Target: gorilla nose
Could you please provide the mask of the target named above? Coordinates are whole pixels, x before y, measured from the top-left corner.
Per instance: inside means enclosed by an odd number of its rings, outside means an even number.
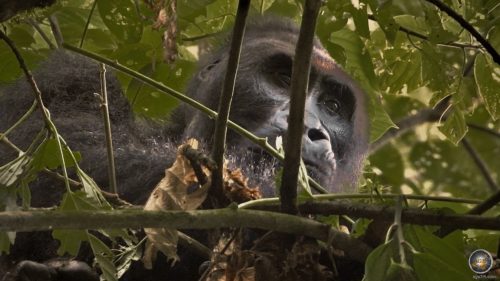
[[[329,141],[329,139],[325,133],[318,129],[312,128],[307,131],[307,135],[309,139],[313,142],[323,140]]]

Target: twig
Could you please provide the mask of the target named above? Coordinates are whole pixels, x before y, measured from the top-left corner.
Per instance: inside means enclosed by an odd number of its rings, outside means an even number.
[[[50,115],[48,110],[43,103],[42,94],[35,81],[33,76],[27,67],[24,60],[15,45],[13,41],[0,29],[0,37],[4,40],[15,55],[18,62],[25,75],[27,80],[33,91],[36,100],[39,107],[40,108],[45,125],[53,135],[55,139],[57,145],[59,158],[62,168],[65,179],[65,186],[68,191],[70,190],[69,179],[60,138],[57,129],[51,120]]]
[[[491,175],[491,173],[488,168],[487,165],[481,158],[477,152],[471,145],[465,136],[461,141],[462,144],[471,157],[483,176],[487,183],[491,191],[496,192],[500,189],[496,184]]]
[[[203,34],[202,35],[190,37],[181,37],[181,40],[187,42],[191,42],[201,40],[209,37],[213,37],[218,35],[222,33],[220,32],[215,32],[211,33]]]
[[[241,47],[245,31],[246,21],[250,4],[250,0],[240,0],[238,6],[231,42],[231,47],[229,52],[228,63],[222,91],[219,101],[218,110],[218,115],[215,123],[214,141],[212,151],[212,157],[218,168],[212,173],[212,185],[210,192],[215,199],[223,197],[223,189],[222,184],[223,180],[223,168],[225,145],[227,130],[227,126],[234,89],[240,56]]]
[[[94,1],[91,8],[85,25],[80,42],[79,47],[82,48],[87,32],[91,21],[92,16],[94,12],[97,2],[97,0],[94,0]]]
[[[404,246],[403,245],[405,242],[403,232],[403,227],[401,219],[403,206],[402,207],[403,197],[399,196],[396,202],[395,212],[394,219],[394,224],[393,224],[396,228],[396,234],[398,245],[400,261],[399,262],[403,265],[407,265]]]
[[[439,0],[424,0],[432,4],[445,13],[457,22],[473,36],[486,50],[492,57],[495,62],[500,65],[500,55],[488,41],[468,22],[460,15],[451,8],[444,3]]]
[[[35,110],[37,106],[37,101],[35,100],[31,106],[23,116],[19,119],[9,128],[2,134],[0,134],[0,140],[3,140],[3,138],[8,137],[6,136],[20,125],[27,119],[28,119]]]
[[[467,44],[455,42],[450,42],[448,43],[438,43],[438,45],[455,47],[460,48],[471,48],[478,49],[483,47],[481,45],[477,45]],[[402,26],[399,26],[399,31],[403,32],[409,35],[425,40],[429,40],[428,36],[409,29]],[[374,15],[369,14],[367,19],[378,22]]]
[[[109,113],[108,99],[106,83],[106,71],[105,64],[100,63],[100,83],[101,89],[100,98],[101,102],[100,106],[102,111],[104,125],[108,164],[108,175],[110,188],[110,192],[118,194],[117,184],[116,177],[116,170],[115,165],[113,148],[111,127],[111,123]]]
[[[166,225],[175,229],[191,229],[238,228],[245,227],[269,230],[286,233],[311,237],[326,242],[331,241],[339,250],[343,250],[346,255],[356,261],[364,262],[371,248],[362,242],[332,228],[328,225],[304,218],[281,213],[252,210],[241,210],[233,208],[187,211],[154,211],[132,210],[121,210],[103,211],[99,210],[85,211],[36,211],[32,212],[26,211],[0,212],[0,231],[28,231],[58,229],[88,229],[151,228],[160,228]]]
[[[50,49],[56,49],[56,47],[51,41],[48,37],[43,31],[38,24],[38,22],[33,19],[28,19],[28,21],[33,28],[37,31],[47,44],[48,45]]]
[[[50,26],[58,47],[60,48],[61,47],[63,42],[64,42],[61,30],[60,29],[57,18],[53,15],[52,15],[48,17],[50,25]]]
[[[304,130],[304,121],[305,103],[308,87],[311,59],[316,23],[319,11],[322,4],[321,0],[306,0],[303,12],[301,25],[295,52],[295,56],[293,64],[290,89],[290,105],[288,121],[288,129],[286,134],[285,157],[283,167],[282,181],[280,189],[281,209],[284,213],[294,214],[298,213],[296,200],[297,194],[298,176],[301,158],[302,142],[302,138]]]
[[[500,138],[500,132],[498,132],[494,130],[478,125],[471,123],[467,123],[467,124],[469,127],[482,132],[487,133],[495,137]]]

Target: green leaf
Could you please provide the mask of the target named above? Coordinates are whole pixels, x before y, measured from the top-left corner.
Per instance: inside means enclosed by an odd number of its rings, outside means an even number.
[[[135,4],[133,0],[116,0],[114,1],[98,1],[98,9],[101,17],[106,25],[113,35],[117,37],[120,40],[126,43],[133,43],[137,42],[141,39],[143,26],[142,21],[137,12]]]
[[[413,256],[414,267],[416,275],[418,276],[419,280],[430,280],[453,281],[468,281],[473,280],[473,275],[472,271],[468,270],[468,265],[464,264],[461,268],[455,268],[451,267],[444,261],[431,254],[427,253],[415,253]]]
[[[393,44],[396,38],[397,33],[399,29],[399,25],[396,22],[393,17],[393,9],[394,5],[392,0],[386,0],[382,1],[368,1],[372,10],[374,11],[374,15],[379,25],[383,31],[388,41]]]
[[[252,7],[256,10],[261,14],[262,14],[272,6],[275,1],[276,0],[255,0],[251,2]]]
[[[389,269],[392,263],[393,258],[398,250],[396,243],[393,239],[387,243],[379,246],[371,252],[367,258],[365,265],[365,275],[362,281],[385,281],[389,273]]]
[[[476,81],[477,87],[478,92],[482,98],[484,102],[485,106],[493,120],[497,120],[500,115],[500,99],[499,95],[500,83],[500,67],[492,62],[489,56],[479,53],[475,60],[474,69],[474,76]]]
[[[99,239],[93,235],[89,233],[87,233],[89,243],[94,254],[96,261],[100,268],[102,272],[102,277],[104,277],[104,280],[111,281],[118,281],[117,274],[117,270],[114,264],[113,265],[113,260],[114,256],[110,248]]]
[[[368,23],[367,5],[363,5],[360,9],[356,8],[352,5],[350,11],[351,12],[356,29],[356,33],[362,37],[369,39],[370,39],[370,33]]]
[[[405,166],[400,152],[394,145],[390,144],[386,145],[374,154],[370,156],[370,163],[372,167],[376,167],[382,171],[381,175],[377,175],[377,180],[379,180],[381,184],[387,185],[391,185],[395,190],[391,190],[395,193],[400,193],[400,190],[398,190],[405,181],[404,172]]]
[[[453,144],[457,145],[467,132],[468,131],[468,127],[465,121],[464,115],[461,110],[455,109],[448,117],[444,123],[444,125],[439,127],[439,129],[443,134],[447,136],[448,140],[452,142]]]
[[[371,143],[375,141],[381,137],[385,132],[391,128],[397,128],[397,127],[387,113],[381,104],[370,97],[370,104],[368,110],[369,110],[370,124],[370,141]]]
[[[32,162],[31,158],[25,154],[0,167],[0,188],[4,188],[6,187],[15,185],[19,180],[23,178],[26,172],[30,169]]]
[[[61,166],[60,153],[56,139],[52,138],[45,141],[39,148],[33,156],[33,166],[36,171],[39,171],[45,168],[51,169],[55,169]],[[74,153],[67,149],[68,148],[63,147],[62,149],[65,163],[66,167],[72,167],[76,164],[73,160],[73,156],[78,161],[82,158],[78,152]]]
[[[8,233],[6,232],[0,232],[0,254],[6,253],[4,254],[9,255],[11,242],[13,242],[9,237]],[[14,234],[15,236],[15,233]]]
[[[421,227],[411,226],[413,227],[405,228],[405,232],[411,229],[414,235],[405,235],[405,238],[420,252],[431,257],[434,261],[438,261],[451,272],[455,272],[450,276],[454,276],[453,274],[461,275],[463,277],[471,274],[471,271],[469,270],[467,260],[464,252],[460,251],[461,249],[455,247],[446,240],[438,237]],[[422,268],[418,269],[417,263],[414,264],[416,271],[420,276]],[[424,263],[419,265],[428,267],[428,264]],[[426,271],[430,271],[429,267]],[[455,279],[458,280],[465,280],[463,279]],[[421,280],[427,280],[426,278]]]

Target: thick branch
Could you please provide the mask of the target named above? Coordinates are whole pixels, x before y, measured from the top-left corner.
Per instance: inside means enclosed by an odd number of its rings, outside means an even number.
[[[108,229],[125,228],[157,228],[166,227],[178,229],[205,229],[235,227],[235,228],[246,227],[270,230],[286,233],[308,236],[326,242],[331,242],[335,248],[342,250],[352,259],[363,262],[371,250],[370,247],[346,234],[333,229],[329,226],[309,219],[279,213],[251,210],[243,210],[227,208],[223,209],[188,211],[154,211],[131,210],[123,211],[119,210],[107,211],[69,211],[65,212],[51,211],[21,212],[0,212],[0,231],[27,231],[61,229],[99,229],[104,228]]]
[[[296,49],[292,72],[290,91],[290,105],[288,121],[288,128],[286,136],[285,152],[285,156],[283,168],[282,183],[280,189],[281,207],[283,212],[293,214],[297,213],[297,208],[296,204],[299,166],[300,166],[302,145],[302,138],[304,130],[304,116],[306,96],[308,87],[311,59],[316,22],[322,1],[316,0],[306,0],[302,17],[302,21]]]
[[[452,18],[457,22],[473,36],[480,43],[481,43],[486,50],[492,57],[495,62],[500,65],[500,56],[498,52],[494,48],[475,28],[460,15],[451,8],[444,3],[439,0],[425,0],[432,4]]]
[[[212,157],[218,168],[214,171],[211,192],[215,198],[221,198],[223,193],[222,186],[224,153],[228,121],[238,67],[240,56],[242,43],[245,31],[246,21],[250,4],[250,0],[240,0],[238,7],[231,41],[231,45],[223,88],[220,98],[218,108],[218,116],[216,120],[214,136],[214,140],[212,153]]]

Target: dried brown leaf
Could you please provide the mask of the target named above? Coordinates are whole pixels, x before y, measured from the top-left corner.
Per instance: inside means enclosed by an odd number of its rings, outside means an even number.
[[[162,210],[192,210],[197,208],[202,204],[206,197],[211,183],[210,171],[206,168],[202,169],[206,175],[207,181],[204,185],[200,186],[190,162],[183,153],[188,146],[197,150],[198,144],[197,140],[191,139],[179,146],[175,162],[165,171],[165,176],[157,185],[150,196],[143,210],[155,211]],[[178,234],[176,229],[168,228],[145,228],[144,230],[148,238],[144,255],[143,262],[146,268],[151,268],[158,250],[165,254],[169,260],[174,262],[178,260],[177,252]],[[193,185],[198,185],[198,188],[193,192],[188,192]]]

